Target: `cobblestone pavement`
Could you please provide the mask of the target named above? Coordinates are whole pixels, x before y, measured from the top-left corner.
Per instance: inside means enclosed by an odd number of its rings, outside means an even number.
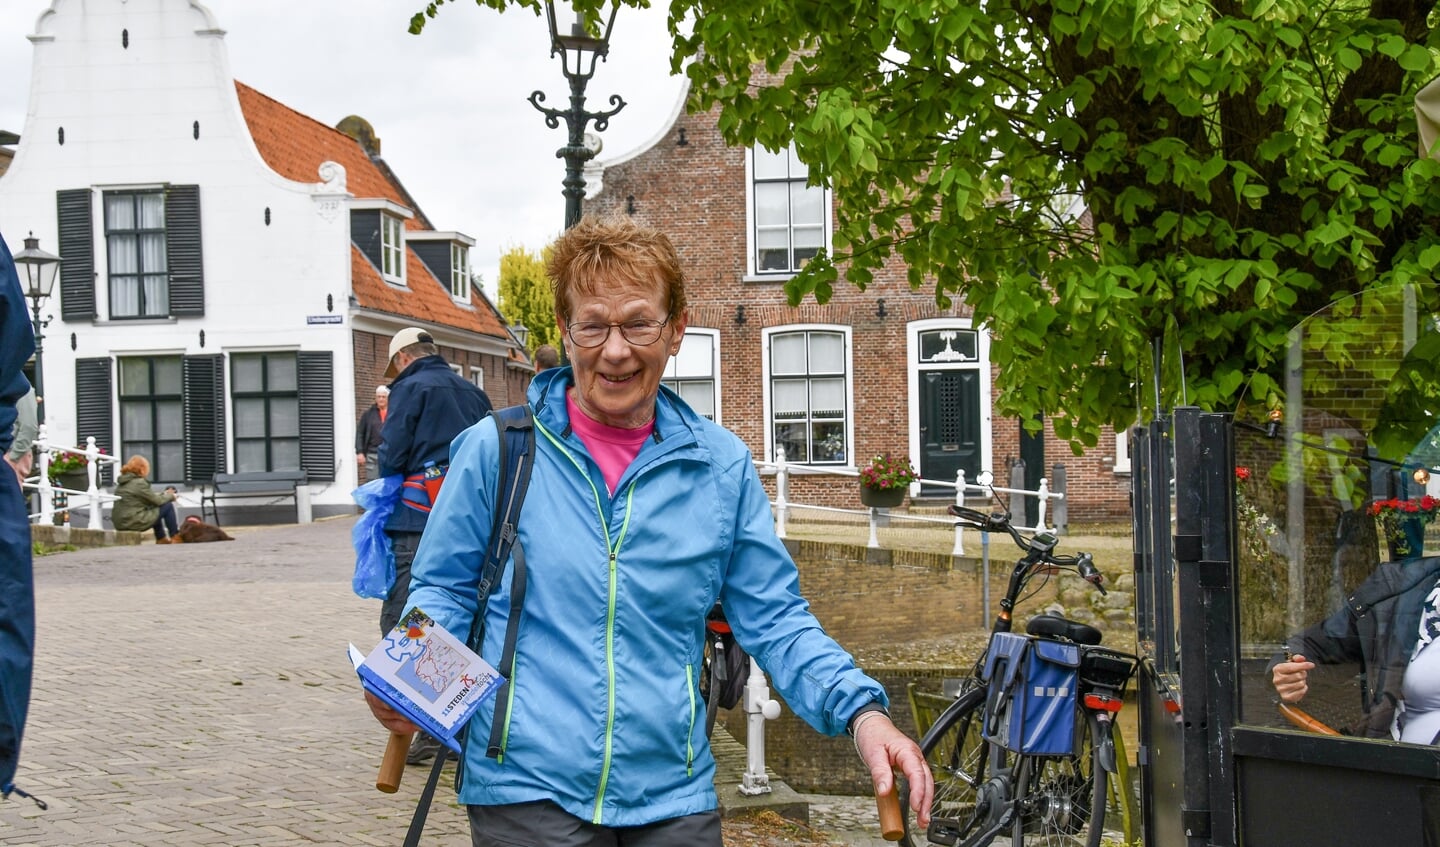
[[[232,530],[236,541],[201,545],[152,545],[84,550],[36,558],[37,663],[30,715],[16,785],[48,802],[48,811],[13,796],[0,804],[0,844],[39,847],[190,845],[400,844],[424,776],[418,768],[407,774],[398,794],[384,795],[372,787],[387,735],[371,717],[345,653],[347,641],[366,649],[377,640],[378,602],[359,599],[351,591],[350,518],[305,525]],[[811,824],[845,845],[880,845],[872,798],[810,798]],[[430,812],[426,844],[469,844],[466,823],[449,787],[442,787]]]

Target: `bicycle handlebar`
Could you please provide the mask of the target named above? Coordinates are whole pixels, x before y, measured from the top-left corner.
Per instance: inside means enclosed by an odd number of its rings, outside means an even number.
[[[1004,512],[985,513],[963,506],[953,504],[947,507],[949,514],[975,529],[985,532],[1002,532],[1008,534],[1023,551],[1038,555],[1040,562],[1061,567],[1073,567],[1083,579],[1095,586],[1104,595],[1108,593],[1103,584],[1103,575],[1095,566],[1091,554],[1084,552],[1071,556],[1057,556],[1049,549],[1040,549],[1033,540],[1025,537],[1012,525],[1009,514]],[[1053,536],[1050,541],[1053,547]]]

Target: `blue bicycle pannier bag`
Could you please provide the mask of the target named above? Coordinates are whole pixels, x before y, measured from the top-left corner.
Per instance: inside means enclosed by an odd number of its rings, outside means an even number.
[[[1014,752],[1043,755],[1066,755],[1075,752],[1076,711],[1079,653],[1078,645],[1034,638],[1012,633],[998,633],[993,636],[987,656],[984,677],[990,684],[989,716],[982,729],[982,736]]]

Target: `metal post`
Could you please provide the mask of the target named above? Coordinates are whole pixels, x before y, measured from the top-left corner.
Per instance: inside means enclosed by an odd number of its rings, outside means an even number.
[[[955,505],[964,507],[965,502],[966,481],[965,472],[962,467],[956,472],[955,497]],[[957,522],[955,526],[955,542],[952,555],[957,556],[964,555],[963,536],[963,525]]]
[[[747,714],[747,769],[737,790],[746,795],[757,795],[772,792],[764,764],[764,731],[765,721],[777,718],[780,712],[780,704],[770,696],[767,680],[753,656],[749,663],[749,674],[744,692],[744,710]]]
[[[570,107],[564,110],[549,108],[541,105],[545,99],[544,93],[536,89],[529,97],[531,104],[545,116],[546,125],[554,130],[562,119],[567,123],[567,143],[556,152],[557,158],[563,158],[567,166],[563,192],[566,198],[565,229],[569,229],[580,220],[586,184],[583,175],[584,165],[599,151],[585,143],[585,129],[593,120],[595,132],[603,132],[608,126],[608,120],[627,105],[619,95],[613,95],[608,99],[613,108],[605,111],[589,112],[585,110],[585,89],[599,59],[607,56],[609,37],[618,5],[613,8],[601,38],[591,37],[586,31],[582,14],[578,12],[570,34],[562,36],[557,30],[553,2],[546,2],[552,41],[552,55],[561,54],[562,72],[570,84]]]
[[[784,539],[786,535],[786,526],[788,511],[788,468],[783,445],[776,445],[776,533],[779,538]]]
[[[35,377],[34,387],[37,401],[36,414],[38,424],[43,425],[45,421],[45,402],[43,371],[43,330],[46,323],[40,320],[41,297],[31,298],[32,308],[32,324],[34,337]]]

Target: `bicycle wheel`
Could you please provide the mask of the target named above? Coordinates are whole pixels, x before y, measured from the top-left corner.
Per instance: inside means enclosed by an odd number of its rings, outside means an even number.
[[[921,749],[930,765],[935,782],[929,829],[918,829],[907,806],[906,813],[906,843],[912,847],[928,847],[933,844],[952,845],[959,843],[986,823],[989,816],[977,808],[978,788],[986,779],[987,745],[981,735],[983,713],[988,687],[978,686],[965,692],[943,712],[921,740]]]
[[[1018,765],[1016,806],[1018,813],[1013,825],[1012,840],[1013,847],[1098,847],[1102,838],[1106,808],[1108,772],[1096,762],[1095,747],[1101,740],[1100,733],[1109,731],[1110,724],[1103,724],[1083,709],[1077,711],[1078,753],[1067,756],[1022,756]]]

